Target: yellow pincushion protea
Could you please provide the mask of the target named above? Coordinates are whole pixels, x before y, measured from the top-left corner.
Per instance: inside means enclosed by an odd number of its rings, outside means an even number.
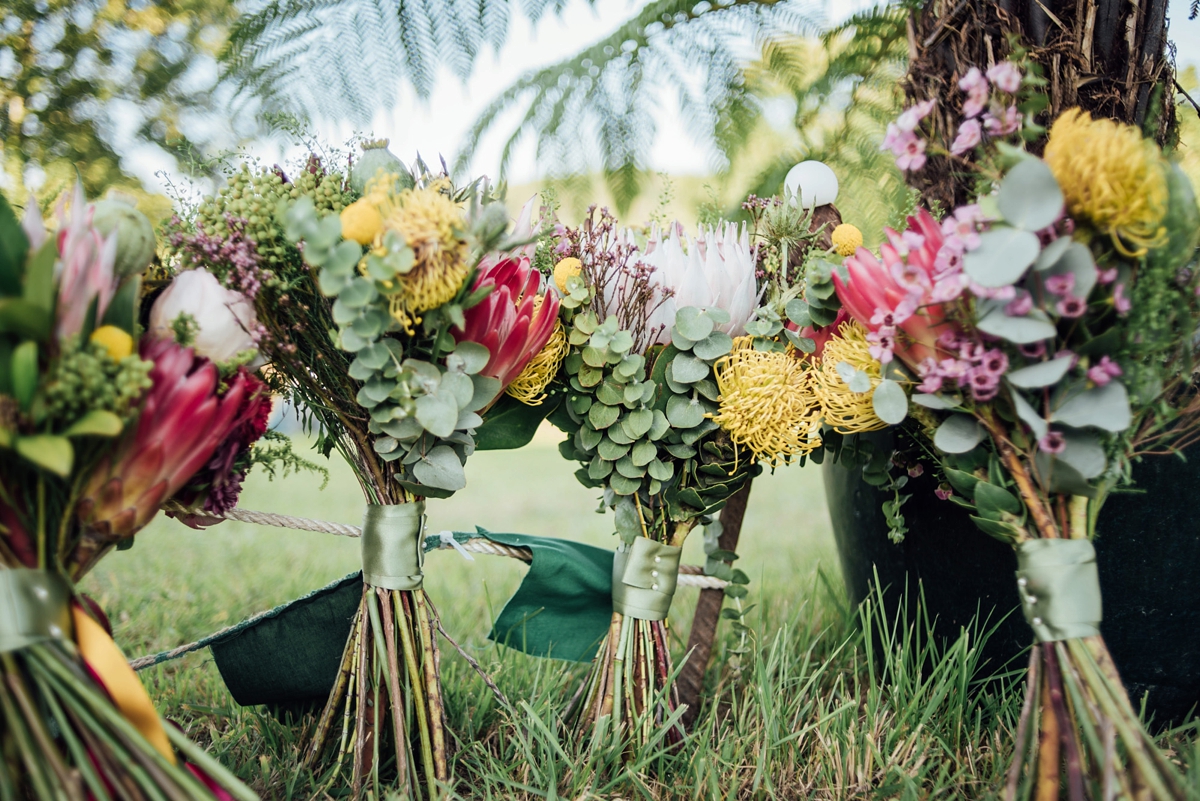
[[[735,338],[732,352],[715,363],[714,367],[719,393],[719,412],[711,419],[728,432],[734,443],[750,450],[756,457],[774,466],[811,451],[820,445],[820,409],[812,390],[810,372],[805,362],[795,356],[793,352],[768,352],[753,350],[753,336]]]
[[[420,322],[420,313],[440,306],[455,298],[469,274],[468,246],[465,236],[465,222],[462,210],[443,190],[449,185],[446,181],[435,181],[425,187],[393,191],[398,176],[382,173],[370,182],[362,199],[379,213],[383,223],[371,242],[380,249],[387,232],[399,234],[415,255],[410,269],[396,276],[396,292],[391,298],[390,313],[407,329]],[[364,235],[368,226],[362,225]]]
[[[1118,250],[1128,256],[1139,256],[1166,240],[1166,229],[1161,224],[1168,210],[1169,197],[1166,168],[1159,150],[1152,141],[1144,139],[1137,128],[1105,119],[1094,120],[1086,112],[1073,108],[1063,113],[1053,124],[1045,151],[1045,159],[1063,191],[1069,214],[1078,220],[1085,221],[1109,236]]]
[[[562,322],[558,320],[545,346],[529,362],[518,376],[506,389],[506,393],[522,403],[532,406],[540,405],[545,397],[545,388],[552,381],[568,351],[568,342]],[[542,300],[540,296],[537,305],[539,308]]]
[[[831,241],[838,255],[845,257],[853,255],[859,247],[863,245],[863,236],[860,230],[854,225],[843,223],[834,228],[831,234]]]
[[[847,434],[880,430],[888,425],[873,412],[872,390],[882,381],[882,365],[870,355],[866,328],[853,320],[842,323],[838,330],[838,335],[828,340],[812,376],[815,394],[820,404],[824,421],[836,431]],[[867,374],[871,382],[871,389],[860,393],[852,391],[838,372],[837,367],[843,362]]]

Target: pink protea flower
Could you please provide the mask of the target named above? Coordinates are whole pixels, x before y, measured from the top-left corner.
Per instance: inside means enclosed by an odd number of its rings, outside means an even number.
[[[116,232],[105,238],[91,225],[93,209],[86,201],[81,184],[77,183],[71,199],[69,212],[60,207],[61,224],[57,240],[59,254],[58,275],[59,287],[57,321],[57,336],[61,340],[80,333],[92,301],[96,302],[96,319],[101,319],[118,287],[113,267],[117,250]]]
[[[838,296],[850,316],[875,334],[883,327],[889,313],[897,331],[894,354],[914,370],[925,358],[938,359],[937,343],[939,331],[948,325],[942,305],[929,302],[927,287],[932,286],[937,268],[937,257],[945,238],[938,223],[925,209],[916,216],[908,218],[909,232],[920,237],[920,246],[912,246],[915,240],[888,229],[889,241],[880,247],[881,259],[862,247],[844,261],[850,279],[846,283],[835,271],[833,279]],[[903,247],[908,247],[907,256],[900,255]]]
[[[493,290],[478,304],[465,312],[465,328],[453,327],[452,332],[458,342],[469,341],[484,345],[488,350],[491,358],[480,374],[498,379],[501,384],[501,392],[519,375],[533,357],[542,350],[552,335],[558,318],[559,301],[554,292],[544,292],[542,277],[526,258],[504,260],[480,268],[473,288],[492,286]]]
[[[215,364],[170,340],[147,337],[141,342],[140,357],[155,364],[150,373],[152,384],[135,427],[111,453],[105,455],[92,471],[75,511],[85,530],[71,563],[85,571],[105,548],[136,533],[154,517],[163,503],[183,487],[209,460],[240,423],[246,395],[262,387],[261,382],[252,387],[247,374],[240,371],[231,377],[224,392],[220,392],[220,376]]]

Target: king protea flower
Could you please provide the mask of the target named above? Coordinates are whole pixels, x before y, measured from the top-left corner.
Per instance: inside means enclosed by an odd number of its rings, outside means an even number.
[[[96,300],[96,320],[102,317],[116,291],[117,283],[114,268],[118,242],[116,232],[104,238],[92,225],[93,208],[86,201],[81,184],[77,183],[71,200],[69,212],[60,210],[61,221],[58,239],[59,263],[57,267],[59,285],[57,335],[60,340],[76,335],[81,331],[90,306]]]
[[[107,547],[136,533],[155,516],[163,502],[176,493],[196,472],[209,463],[215,451],[238,426],[247,393],[260,391],[261,384],[252,385],[249,376],[240,370],[231,377],[225,392],[219,392],[219,372],[214,364],[171,340],[144,337],[140,357],[154,363],[150,375],[153,385],[146,398],[135,428],[113,452],[104,456],[92,472],[75,510],[84,532],[70,563],[76,576],[83,574]]]
[[[872,339],[886,354],[872,353],[882,362],[890,361],[892,353],[913,368],[927,358],[935,358],[939,328],[945,324],[945,313],[938,292],[949,283],[961,288],[961,267],[938,262],[945,237],[937,222],[924,208],[918,216],[908,217],[909,229],[902,234],[887,228],[888,241],[880,247],[881,259],[862,246],[843,262],[850,277],[847,283],[835,272],[832,278],[839,298],[850,316],[874,335]]]
[[[684,307],[721,308],[730,314],[730,321],[717,327],[735,338],[745,333],[745,324],[753,317],[759,297],[757,286],[755,256],[746,227],[725,222],[715,227],[701,226],[694,237],[687,237],[680,224],[673,224],[664,231],[654,228],[644,249],[636,256],[637,260],[653,268],[652,281],[674,293],[653,313],[648,328],[661,328],[659,343],[668,342],[676,311]]]
[[[542,350],[552,335],[558,318],[559,300],[553,292],[545,292],[542,277],[526,258],[508,259],[479,268],[474,285],[475,289],[492,285],[492,291],[478,304],[465,312],[465,328],[455,327],[452,332],[458,342],[469,341],[484,345],[488,350],[491,358],[480,374],[498,379],[501,385],[497,395],[517,377],[533,357]]]

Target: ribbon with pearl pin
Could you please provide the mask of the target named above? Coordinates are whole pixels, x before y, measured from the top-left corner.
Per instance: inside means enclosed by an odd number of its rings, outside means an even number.
[[[613,611],[629,617],[653,621],[664,620],[667,616],[677,584],[682,548],[661,543],[645,537],[638,537],[614,553],[612,597]]]
[[[1098,635],[1102,617],[1101,594],[1094,548],[1091,541],[1082,539],[1035,539],[1020,543],[1017,547],[1018,566],[1017,577],[1023,613],[1039,642],[1050,642]]]

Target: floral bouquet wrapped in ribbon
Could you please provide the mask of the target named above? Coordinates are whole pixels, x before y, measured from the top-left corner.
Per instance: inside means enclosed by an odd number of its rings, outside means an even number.
[[[339,451],[351,466],[367,499],[362,542],[364,590],[335,685],[306,750],[305,763],[314,767],[333,754],[332,782],[349,759],[351,790],[380,792],[382,778],[393,776],[402,793],[434,795],[437,783],[447,781],[449,737],[445,727],[437,645],[438,617],[422,588],[421,545],[425,498],[446,498],[465,486],[464,462],[475,449],[473,434],[484,414],[548,342],[557,324],[558,298],[544,293],[540,276],[525,259],[494,256],[508,226],[507,215],[482,184],[459,189],[418,162],[416,178],[379,143],[369,143],[348,177],[329,171],[315,155],[290,178],[282,169],[236,171],[224,191],[201,204],[194,221],[178,223],[173,239],[179,265],[202,264],[232,287],[252,288],[270,379],[315,431],[322,452]]]
[[[0,795],[7,798],[254,797],[247,789],[172,726],[165,726],[109,633],[102,611],[76,591],[75,584],[109,549],[128,545],[165,503],[200,507],[215,497],[235,496],[242,476],[254,460],[251,447],[263,433],[271,403],[264,386],[245,366],[255,355],[251,330],[220,315],[172,315],[163,328],[141,331],[141,274],[156,253],[150,221],[118,198],[87,204],[80,188],[60,205],[55,232],[47,232],[32,201],[21,223],[0,198],[0,755]],[[221,356],[200,346],[209,342],[243,342],[243,353]]]
[[[1015,93],[1036,85],[1009,63],[988,73],[995,88],[983,130],[974,118],[985,109],[989,82],[974,70],[963,85],[969,108],[952,152],[976,151],[982,191],[977,203],[951,210],[940,222],[926,209],[909,218],[907,231],[889,231],[877,255],[862,248],[829,272],[842,305],[863,336],[870,363],[846,358],[835,367],[890,424],[909,413],[912,433],[938,456],[946,498],[969,509],[981,530],[1014,546],[1018,557],[1017,584],[1034,635],[1026,700],[1017,731],[1007,796],[1056,797],[1061,784],[1071,797],[1183,797],[1181,780],[1141,724],[1099,634],[1101,600],[1092,545],[1105,496],[1128,478],[1131,461],[1143,455],[1166,453],[1194,441],[1200,428],[1200,400],[1194,388],[1195,334],[1200,318],[1196,253],[1200,216],[1190,182],[1138,130],[1071,110],[1053,122],[1042,159],[1025,152],[1020,142],[1038,135]],[[920,126],[931,102],[911,108],[889,134],[923,151]]]
[[[606,213],[592,210],[580,228],[558,228],[539,253],[552,254],[569,348],[560,375],[563,404],[551,419],[572,436],[562,444],[563,455],[584,464],[577,474],[582,484],[602,489],[622,542],[613,563],[613,614],[610,631],[601,644],[590,675],[567,715],[598,742],[646,743],[665,725],[670,743],[682,738],[664,622],[676,587],[681,548],[689,532],[716,513],[757,468],[755,442],[739,441],[722,427],[746,410],[719,404],[723,391],[759,383],[766,374],[736,365],[747,346],[745,327],[758,299],[754,256],[747,229],[725,224],[688,238],[678,226],[652,232],[642,248]],[[770,375],[766,381],[786,380],[784,376]]]

